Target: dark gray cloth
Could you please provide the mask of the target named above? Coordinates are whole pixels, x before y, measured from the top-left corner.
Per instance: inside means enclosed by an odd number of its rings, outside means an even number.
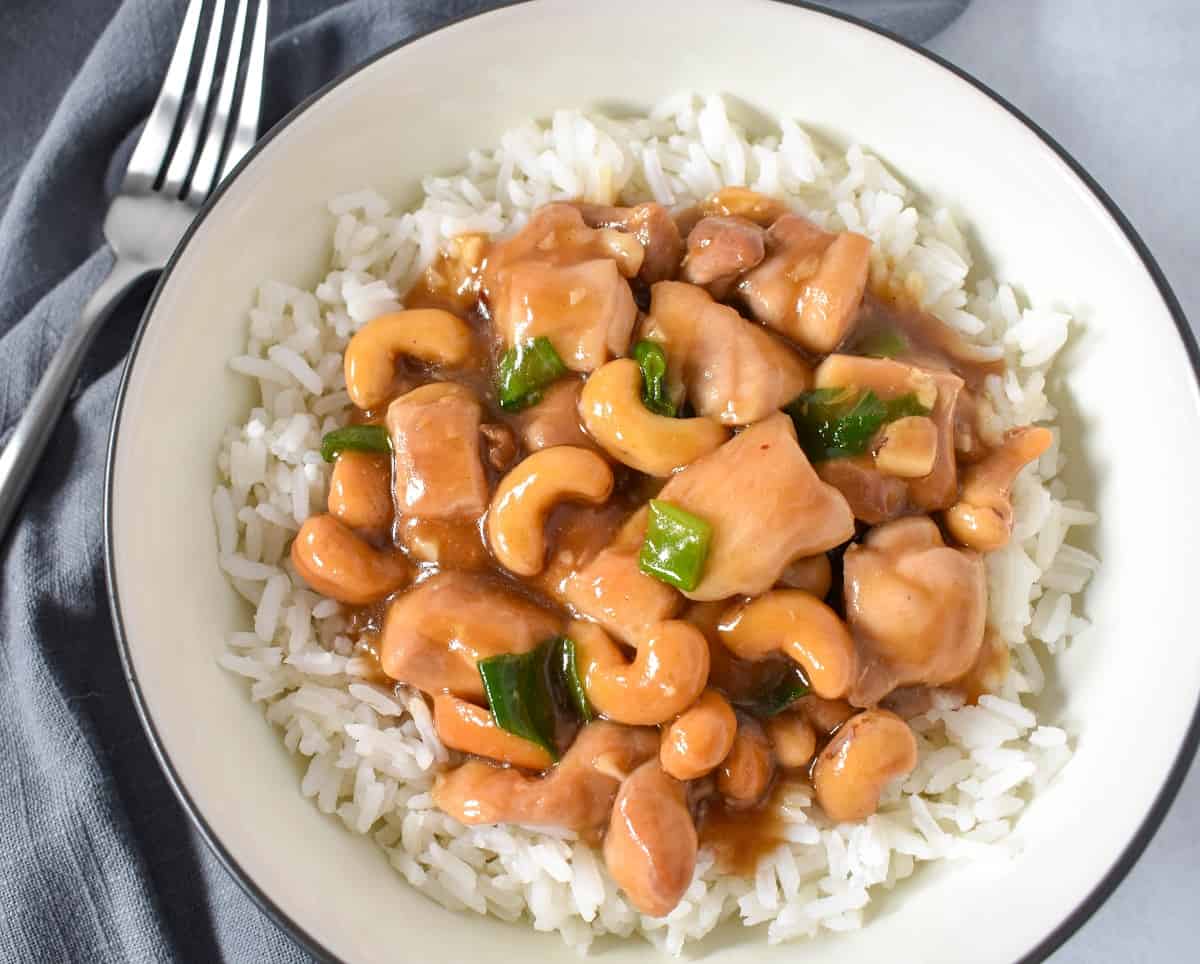
[[[103,464],[119,370],[151,285],[131,294],[97,341],[12,532],[0,552],[0,961],[308,960],[307,955],[247,898],[200,841],[160,772],[135,714],[118,659],[106,601],[102,565]],[[112,185],[161,81],[183,13],[183,0],[3,0],[0,16],[0,360],[0,429],[5,440],[61,337],[108,268],[100,229]],[[274,0],[263,129],[314,89],[387,44],[490,5],[479,0],[362,0],[336,5],[315,0]],[[927,40],[960,12],[968,0],[842,0],[832,6],[868,17],[917,41]]]

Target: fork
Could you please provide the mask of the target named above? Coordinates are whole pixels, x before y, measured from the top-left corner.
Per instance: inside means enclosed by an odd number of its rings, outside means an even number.
[[[227,0],[190,0],[161,89],[128,163],[122,183],[107,212],[102,232],[115,257],[109,276],[98,287],[59,346],[0,456],[0,541],[4,537],[70,393],[84,357],[100,328],[136,280],[163,268],[202,204],[256,141],[262,93],[269,0],[258,0],[251,16],[251,0],[239,0],[228,30],[224,30]],[[206,5],[211,5],[207,31],[200,30]],[[217,67],[223,46],[227,53],[219,80]]]

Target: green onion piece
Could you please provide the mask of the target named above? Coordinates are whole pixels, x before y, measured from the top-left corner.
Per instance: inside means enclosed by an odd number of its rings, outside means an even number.
[[[542,335],[507,350],[502,357],[498,369],[498,400],[501,408],[507,411],[518,411],[536,403],[541,397],[541,390],[566,373],[567,369],[550,340]]]
[[[859,455],[866,451],[872,438],[883,425],[899,418],[914,415],[928,415],[930,410],[917,401],[915,394],[909,394],[884,402],[872,391],[857,393],[850,389],[824,388],[805,393],[785,407],[795,425],[799,442],[811,461],[817,461]]]
[[[642,370],[643,382],[642,400],[647,409],[657,414],[672,417],[677,416],[677,407],[670,399],[666,381],[667,361],[664,349],[656,342],[648,340],[641,340],[633,347],[633,356]]]
[[[704,568],[712,534],[711,523],[670,503],[658,500],[650,500],[646,535],[639,556],[639,569],[667,584],[689,592],[698,585]]]
[[[553,700],[546,672],[548,657],[559,643],[557,637],[542,643],[532,651],[519,654],[504,654],[480,660],[477,665],[490,708],[497,725],[507,731],[541,746],[557,761],[559,756],[554,740],[555,726]]]
[[[811,688],[808,679],[798,666],[793,665],[782,668],[760,692],[754,695],[734,701],[738,706],[754,715],[765,718],[773,717],[784,711],[794,703],[811,692]]]
[[[323,459],[327,462],[333,462],[341,452],[347,450],[371,452],[385,454],[390,452],[390,442],[386,428],[379,425],[351,425],[329,432],[323,437],[320,450]]]
[[[907,353],[910,347],[908,339],[895,328],[885,328],[869,334],[850,349],[855,354],[885,358],[893,358]]]
[[[764,693],[757,706],[761,715],[768,717],[777,715],[785,710],[795,702],[810,693],[811,687],[803,672],[798,667],[788,672],[774,687]]]
[[[574,641],[566,637],[558,637],[557,642],[557,654],[556,663],[572,705],[584,723],[591,722],[595,717],[587,697],[578,668],[576,648]]]

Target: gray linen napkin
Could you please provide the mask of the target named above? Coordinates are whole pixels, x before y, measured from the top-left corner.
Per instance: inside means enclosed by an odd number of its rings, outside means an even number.
[[[0,961],[306,961],[309,957],[240,890],[199,840],[165,782],[136,718],[118,660],[106,602],[102,566],[102,476],[108,428],[123,358],[150,288],[149,283],[131,296],[102,333],[83,372],[76,395],[55,432],[15,529],[0,549],[3,583],[0,593]],[[156,94],[182,18],[183,0],[5,0],[0,9],[0,431],[5,440],[62,334],[72,323],[109,262],[99,233],[107,201],[131,143]],[[311,0],[274,0],[263,129],[314,89],[387,44],[490,5],[476,0],[359,0],[338,5]],[[842,0],[828,5],[874,20],[918,42],[932,37],[967,5],[967,0]]]

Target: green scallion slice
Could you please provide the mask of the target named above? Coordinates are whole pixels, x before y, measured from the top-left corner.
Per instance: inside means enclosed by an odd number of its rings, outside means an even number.
[[[567,369],[550,340],[542,335],[505,351],[500,361],[497,374],[497,393],[500,406],[507,411],[519,411],[534,404],[541,399],[541,390],[565,374]]]
[[[480,660],[477,665],[490,708],[497,725],[506,731],[542,746],[555,761],[560,757],[554,741],[555,726],[553,702],[546,673],[548,654],[559,644],[557,638],[548,640],[529,652],[517,654],[504,654]]]
[[[646,535],[639,556],[639,569],[671,586],[686,591],[694,590],[702,576],[712,534],[712,527],[709,522],[670,503],[659,500],[650,500]]]
[[[350,450],[386,454],[390,452],[390,441],[386,428],[379,425],[351,425],[329,432],[323,437],[320,450],[323,459],[327,462],[333,462],[342,451]]]
[[[666,376],[667,372],[667,361],[665,351],[661,345],[651,340],[641,340],[633,347],[633,357],[641,368],[643,379],[642,401],[648,410],[671,418],[677,416],[677,408],[669,396]]]
[[[594,719],[594,713],[588,699],[578,667],[576,648],[574,641],[566,637],[559,637],[558,644],[557,664],[561,678],[574,709],[584,724]]]
[[[887,401],[881,400],[871,389],[860,393],[850,389],[824,388],[805,393],[785,407],[795,425],[799,442],[811,462],[860,455],[866,451],[872,439],[882,426],[903,417],[915,415],[928,415],[930,410],[918,402],[915,394],[909,394]]]
[[[906,354],[910,348],[909,341],[901,332],[894,328],[885,328],[873,332],[854,344],[850,351],[854,354],[883,358],[893,358]]]

